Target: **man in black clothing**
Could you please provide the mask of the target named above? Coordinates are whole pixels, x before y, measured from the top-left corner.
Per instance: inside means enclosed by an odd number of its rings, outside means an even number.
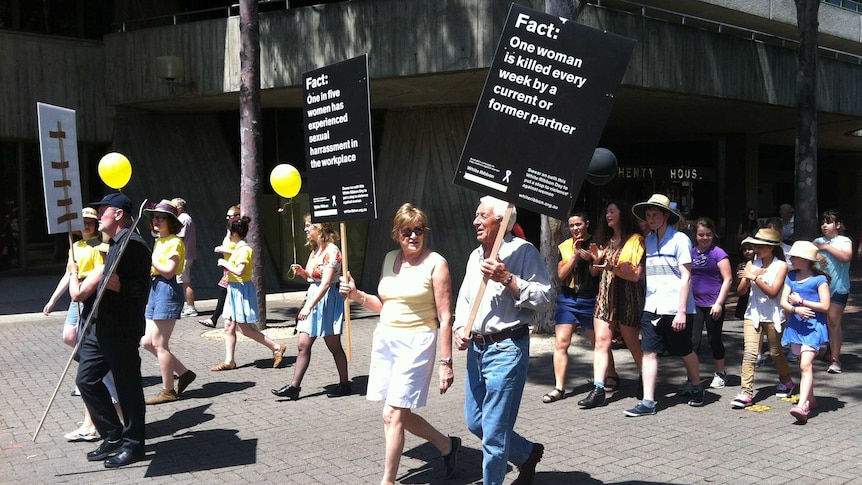
[[[145,456],[145,407],[142,386],[138,347],[145,330],[144,314],[150,286],[151,252],[145,242],[132,231],[132,202],[123,193],[108,194],[101,201],[90,204],[98,210],[99,230],[111,237],[104,267],[93,272],[78,285],[76,275],[71,279],[70,292],[74,301],[85,301],[84,315],[95,311],[93,322],[85,334],[79,352],[79,365],[76,383],[98,431],[104,440],[97,449],[86,454],[89,461],[103,461],[106,468],[114,468],[132,464]],[[125,425],[120,419],[104,386],[99,383],[109,370],[113,373]],[[95,296],[104,286],[104,292],[98,308],[92,308]],[[108,269],[119,258],[114,274],[107,274]],[[125,238],[131,238],[121,256],[120,249]]]

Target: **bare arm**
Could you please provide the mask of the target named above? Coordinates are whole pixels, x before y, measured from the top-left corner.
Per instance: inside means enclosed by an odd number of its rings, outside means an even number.
[[[723,305],[725,304],[732,282],[732,274],[730,261],[727,257],[718,262],[718,266],[722,279],[722,284],[716,301],[711,310],[711,314],[713,318],[718,318],[721,316]]]
[[[439,389],[441,394],[445,393],[451,386],[454,381],[453,365],[451,361],[452,355],[452,328],[453,320],[451,279],[447,261],[441,259],[435,267],[432,273],[432,282],[438,319],[440,324],[439,336],[440,340],[440,353],[441,361],[439,367]],[[447,359],[450,363],[444,363]]]

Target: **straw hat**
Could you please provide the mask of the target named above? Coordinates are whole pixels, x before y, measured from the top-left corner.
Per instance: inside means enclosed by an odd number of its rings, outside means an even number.
[[[668,225],[672,225],[679,221],[681,216],[672,205],[668,197],[662,194],[653,194],[648,201],[635,204],[632,208],[633,214],[641,220],[646,220],[645,212],[648,207],[654,207],[659,208],[665,211],[669,214],[668,221]]]
[[[170,215],[175,221],[179,222],[178,217],[178,212],[176,207],[170,200],[164,199],[154,206],[154,207],[143,210],[145,216],[151,219],[156,212]]]
[[[743,240],[741,244],[749,243],[755,245],[764,245],[777,246],[781,245],[781,235],[779,231],[769,228],[760,228],[754,236],[750,236]]]
[[[819,262],[821,258],[817,247],[812,242],[806,241],[795,241],[791,248],[787,253],[787,255],[801,258],[815,262]]]
[[[84,207],[82,210],[82,217],[85,218],[93,219],[98,220],[99,218],[96,209],[89,207]]]

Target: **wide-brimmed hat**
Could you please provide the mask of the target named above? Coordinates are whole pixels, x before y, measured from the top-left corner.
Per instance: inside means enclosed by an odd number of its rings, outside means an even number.
[[[681,217],[677,211],[671,206],[671,202],[668,197],[662,194],[654,194],[645,202],[641,202],[636,204],[632,207],[632,211],[635,216],[641,220],[646,220],[645,211],[650,206],[662,209],[669,213],[668,224],[671,225],[679,221]]]
[[[152,218],[154,213],[156,212],[170,215],[173,219],[179,222],[178,217],[178,212],[176,206],[170,201],[166,199],[163,199],[152,208],[148,208],[143,211],[145,216],[148,218]]]
[[[777,246],[781,245],[781,234],[777,230],[770,228],[760,228],[754,236],[750,236],[743,240],[741,244],[749,243],[755,245],[764,245]]]
[[[795,241],[790,250],[786,253],[788,256],[792,256],[810,260],[808,261],[819,262],[821,259],[818,248],[810,241]]]
[[[84,207],[82,210],[82,217],[84,218],[88,218],[97,220],[99,219],[98,214],[96,209],[89,207]]]

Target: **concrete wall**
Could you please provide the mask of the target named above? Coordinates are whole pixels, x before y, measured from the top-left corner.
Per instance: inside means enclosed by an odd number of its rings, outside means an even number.
[[[35,139],[38,131],[37,101],[77,110],[77,130],[79,142],[106,142],[111,139],[114,111],[106,102],[104,95],[104,82],[105,78],[103,48],[102,43],[29,34],[0,31],[0,96],[0,138],[15,139]]]

